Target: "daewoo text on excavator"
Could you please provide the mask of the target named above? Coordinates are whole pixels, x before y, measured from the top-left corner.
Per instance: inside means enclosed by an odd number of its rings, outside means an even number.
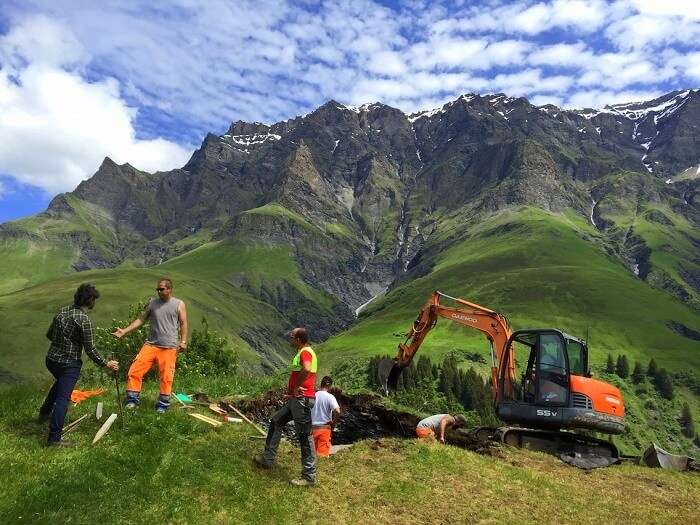
[[[606,458],[617,458],[619,454],[613,443],[580,433],[562,430],[588,430],[617,435],[624,431],[624,403],[619,389],[607,383],[593,379],[588,367],[588,350],[586,342],[556,329],[529,329],[512,332],[507,317],[485,307],[435,291],[419,313],[403,343],[399,344],[396,357],[380,366],[380,379],[385,385],[385,390],[395,389],[401,371],[410,364],[426,336],[441,317],[484,333],[491,346],[491,384],[497,417],[508,424],[519,425],[497,428],[480,427],[474,430],[476,437],[497,439],[511,445],[557,454],[574,453]],[[523,345],[529,352],[526,367],[520,381],[516,381],[515,343]],[[445,306],[440,302],[443,298],[452,300],[456,306]]]

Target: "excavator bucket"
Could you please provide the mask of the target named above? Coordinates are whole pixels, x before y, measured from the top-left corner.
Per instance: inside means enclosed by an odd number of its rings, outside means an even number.
[[[396,390],[399,377],[403,368],[397,365],[394,359],[387,358],[380,361],[378,365],[378,369],[377,373],[378,377],[378,382],[382,387],[387,396],[390,392]]]

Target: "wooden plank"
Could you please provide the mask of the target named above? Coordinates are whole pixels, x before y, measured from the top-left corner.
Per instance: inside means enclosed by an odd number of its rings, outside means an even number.
[[[230,403],[226,405],[228,406],[232,409],[245,421],[255,428],[262,436],[266,436],[267,434],[266,432],[253,422],[249,419],[241,412],[235,407],[231,404]]]
[[[78,426],[78,424],[86,418],[87,418],[88,414],[85,414],[79,418],[68,425],[66,425],[62,431],[62,434],[66,434],[71,431]]]
[[[198,413],[194,413],[190,412],[187,414],[197,419],[205,422],[213,426],[217,427],[222,425],[223,423],[221,421],[217,421],[213,419]]]
[[[93,439],[92,444],[94,444],[98,441],[107,433],[117,417],[117,413],[112,413],[102,426],[98,431]]]
[[[208,406],[210,410],[218,415],[224,416],[227,415],[227,411],[215,404],[213,403]]]

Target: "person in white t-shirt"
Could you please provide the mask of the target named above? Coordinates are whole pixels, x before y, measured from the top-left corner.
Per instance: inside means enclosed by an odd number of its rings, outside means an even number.
[[[315,402],[311,415],[312,421],[312,434],[315,446],[316,455],[322,457],[326,457],[330,455],[332,445],[331,441],[332,433],[332,429],[335,425],[340,415],[340,408],[337,400],[334,395],[328,392],[333,383],[329,376],[324,376],[321,381],[320,388],[316,393]]]

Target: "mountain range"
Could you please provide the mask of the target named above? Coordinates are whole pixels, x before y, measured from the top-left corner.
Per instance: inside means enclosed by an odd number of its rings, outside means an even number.
[[[95,314],[101,320],[124,316],[128,305],[149,296],[151,281],[161,275],[175,276],[176,288],[192,305],[191,313],[226,332],[252,366],[277,367],[288,355],[281,333],[287,325],[306,324],[318,340],[355,332],[398,310],[415,312],[431,286],[442,287],[451,279],[433,280],[450,260],[460,268],[453,290],[484,304],[542,324],[570,320],[579,330],[591,325],[590,314],[606,317],[605,334],[615,333],[622,348],[637,348],[640,356],[658,355],[662,363],[699,365],[700,315],[700,89],[671,92],[654,100],[579,110],[531,105],[524,97],[466,94],[436,109],[410,114],[380,103],[351,107],[331,100],[309,114],[271,125],[236,121],[223,135],[208,134],[183,168],[150,174],[106,158],[95,174],[71,192],[55,196],[44,213],[0,225],[0,315],[13,321],[3,340],[0,368],[8,378],[34,368],[44,346],[40,327],[47,323],[52,309],[69,299],[71,286],[89,278],[108,291]],[[577,276],[592,266],[612,277],[604,291],[614,297],[629,293],[627,308],[602,297],[597,305],[575,293]],[[559,268],[539,290],[522,291],[533,282],[521,271],[535,268]],[[655,327],[654,348],[645,348],[646,332],[619,320],[631,313],[635,311],[637,322]],[[345,335],[328,342],[328,349],[340,348]],[[593,278],[581,295],[605,279]],[[600,351],[611,351],[617,343],[605,342]],[[551,303],[536,315],[542,301]],[[651,311],[636,308],[647,303]]]

